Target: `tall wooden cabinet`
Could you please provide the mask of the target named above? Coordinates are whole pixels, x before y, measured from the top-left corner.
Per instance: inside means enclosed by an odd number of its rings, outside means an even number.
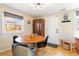
[[[78,54],[79,52],[79,38],[76,38],[76,47]]]
[[[43,19],[36,19],[34,20],[33,21],[33,33],[36,34],[43,36],[45,35],[45,29],[44,31],[45,25],[45,20]]]

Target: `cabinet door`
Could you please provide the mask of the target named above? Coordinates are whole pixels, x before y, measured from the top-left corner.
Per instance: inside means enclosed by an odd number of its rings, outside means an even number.
[[[79,52],[79,39],[77,39],[76,42],[77,49]]]
[[[39,24],[37,20],[34,20],[33,23],[33,33],[35,34],[39,34]]]
[[[40,35],[44,36],[44,20],[41,20],[40,18],[39,25],[39,31]]]
[[[33,33],[36,34],[43,36],[44,36],[44,20],[38,19],[36,20],[34,20],[33,23]]]

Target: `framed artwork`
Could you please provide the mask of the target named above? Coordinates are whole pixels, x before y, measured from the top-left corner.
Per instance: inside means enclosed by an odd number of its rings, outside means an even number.
[[[68,15],[67,14],[63,16],[65,22],[66,21],[68,20]]]
[[[64,14],[63,16],[63,20],[62,23],[66,22],[70,22],[72,21],[68,19],[68,14]]]

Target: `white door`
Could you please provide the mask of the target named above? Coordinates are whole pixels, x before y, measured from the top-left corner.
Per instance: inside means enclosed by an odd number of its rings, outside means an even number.
[[[48,35],[49,36],[48,43],[58,44],[59,45],[60,44],[59,35],[59,18],[57,16],[53,15],[51,16],[46,16],[45,19],[46,20],[45,25],[45,31],[46,35]]]

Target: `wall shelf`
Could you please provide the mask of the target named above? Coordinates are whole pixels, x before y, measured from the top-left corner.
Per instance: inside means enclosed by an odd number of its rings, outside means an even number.
[[[67,22],[71,22],[71,20],[68,20],[64,21],[60,21],[63,23]]]

